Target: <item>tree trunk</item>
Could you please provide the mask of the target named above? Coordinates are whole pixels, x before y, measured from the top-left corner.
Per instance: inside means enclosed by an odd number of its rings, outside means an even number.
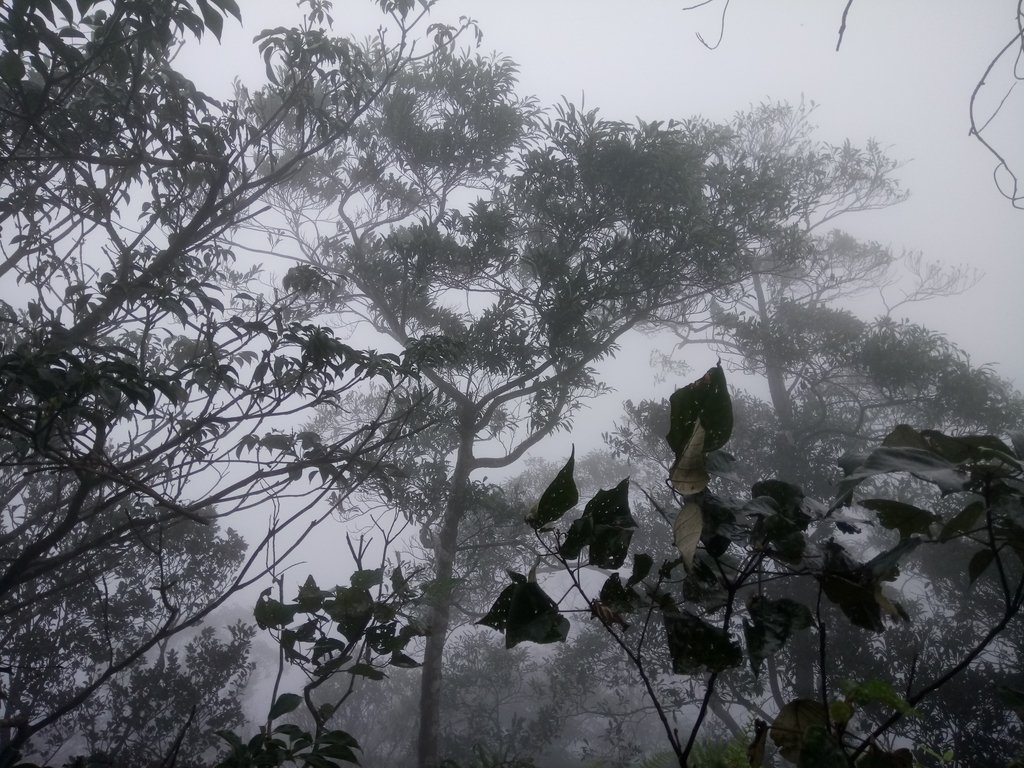
[[[466,510],[470,474],[473,469],[473,431],[463,428],[450,489],[434,554],[436,591],[429,608],[429,634],[426,639],[421,681],[420,712],[417,753],[417,768],[437,768],[440,761],[439,746],[440,712],[442,696],[442,674],[443,654],[449,628],[453,585],[452,580],[457,549],[459,526]]]
[[[785,381],[785,371],[779,360],[768,333],[771,326],[771,319],[760,275],[754,274],[753,281],[757,301],[759,320],[765,336],[764,355],[765,375],[767,380],[772,407],[779,424],[777,439],[778,451],[775,462],[778,476],[790,482],[798,482],[800,478],[805,477],[805,467],[796,440],[793,404]],[[817,657],[817,649],[811,632],[796,632],[789,643],[793,661],[793,679],[782,683],[790,682],[796,697],[815,698],[815,661]]]

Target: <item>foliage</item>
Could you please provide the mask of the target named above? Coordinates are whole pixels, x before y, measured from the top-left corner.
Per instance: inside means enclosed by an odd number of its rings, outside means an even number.
[[[240,16],[234,0],[178,0],[162,3],[26,0],[0,9],[0,165],[2,176],[0,275],[9,289],[0,308],[0,497],[4,506],[0,534],[0,760],[11,761],[32,738],[102,693],[130,683],[174,635],[196,625],[232,593],[261,579],[376,468],[401,429],[401,416],[373,418],[327,440],[296,427],[307,415],[371,381],[386,387],[409,372],[397,356],[355,349],[293,309],[301,280],[268,289],[258,267],[236,263],[234,235],[270,191],[298,173],[304,162],[346,136],[410,61],[411,31],[423,16],[386,2],[402,30],[400,42],[371,41],[364,47],[330,33],[329,3],[312,0],[299,27],[267,30],[256,37],[271,82],[256,95],[240,87],[233,99],[220,102],[202,93],[172,66],[178,48],[209,32],[219,38],[226,16]],[[248,550],[223,520],[239,513],[269,514],[268,533]],[[417,52],[418,62],[449,54],[460,30],[438,28],[437,45]],[[288,539],[284,532],[306,517],[305,528]],[[188,716],[178,725],[183,735],[194,723]]]
[[[656,570],[640,561],[648,553],[636,553],[630,575],[614,570],[594,598],[584,585],[582,549],[601,542],[592,530],[568,554],[562,544],[571,534],[553,523],[536,534],[548,557],[558,562],[577,596],[589,606],[616,646],[627,656],[661,717],[665,733],[680,766],[687,765],[720,679],[741,674],[746,660],[756,678],[761,665],[786,646],[794,634],[812,630],[817,637],[822,680],[818,698],[793,698],[776,711],[769,730],[760,725],[750,750],[763,753],[767,732],[784,758],[799,765],[901,765],[912,758],[908,750],[881,747],[900,723],[999,642],[1024,603],[1021,533],[1024,504],[1024,455],[998,437],[981,435],[957,437],[901,426],[864,459],[849,466],[837,500],[829,507],[810,502],[797,487],[776,479],[755,484],[749,499],[718,497],[708,489],[680,497],[679,507],[691,502],[716,511],[704,518],[699,557],[686,569],[682,557],[664,560]],[[923,682],[910,675],[905,696],[896,694],[903,672],[889,667],[879,678],[841,684],[834,675],[858,649],[837,647],[831,639],[838,627],[851,624],[873,635],[910,619],[886,586],[900,578],[900,564],[919,546],[948,547],[962,543],[983,556],[1001,595],[1000,609],[975,628],[964,652]],[[845,511],[874,478],[893,472],[911,474],[959,502],[951,511],[934,512],[934,522],[862,562],[841,542]],[[649,672],[654,622],[661,623],[673,673],[684,675],[705,674],[700,708],[688,738],[679,737]],[[727,390],[716,386],[722,371],[715,369],[673,398],[670,438],[678,458],[690,445],[674,439],[681,423],[690,435],[701,419],[687,403],[705,397],[709,407],[729,409]],[[497,600],[486,623],[518,638],[532,619],[513,612],[509,603]],[[886,526],[916,525],[922,511],[906,505],[886,507]],[[777,594],[788,581],[810,585],[813,608]],[[970,569],[973,582],[985,571],[978,564]],[[564,638],[544,636],[534,642],[556,642]],[[858,506],[865,515],[873,514],[869,506]],[[966,509],[973,521],[961,524]]]

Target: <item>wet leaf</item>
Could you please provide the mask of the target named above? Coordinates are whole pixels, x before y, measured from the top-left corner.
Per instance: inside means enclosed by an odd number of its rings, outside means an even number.
[[[686,571],[690,572],[693,567],[693,561],[703,528],[703,516],[701,506],[696,501],[690,500],[685,503],[677,514],[673,526],[674,543],[681,556]]]

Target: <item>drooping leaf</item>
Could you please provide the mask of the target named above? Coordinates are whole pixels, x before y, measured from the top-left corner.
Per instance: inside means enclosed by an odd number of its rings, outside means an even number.
[[[554,642],[564,642],[568,635],[569,623],[560,613],[556,604],[537,583],[514,584],[508,615],[508,621],[506,629],[506,647],[511,648],[524,641],[529,641],[540,644],[546,644]]]
[[[324,601],[323,608],[328,615],[338,626],[339,630],[349,642],[354,642],[361,638],[373,616],[374,602],[368,589],[355,587],[337,587],[332,596]]]
[[[302,696],[292,693],[281,693],[271,707],[268,718],[272,720],[294,711],[302,702]]]
[[[687,611],[665,611],[663,618],[669,651],[672,659],[673,671],[677,674],[693,674],[704,671],[717,672],[741,664],[743,657],[741,649],[733,640],[725,629],[713,626]]]
[[[995,551],[986,548],[978,551],[974,554],[969,562],[968,569],[969,584],[973,584],[992,563],[995,558]]]
[[[705,489],[710,481],[710,477],[705,467],[705,431],[698,418],[695,423],[689,440],[674,462],[670,474],[671,485],[676,492],[682,495],[691,495],[699,493]]]
[[[966,506],[943,526],[939,536],[940,541],[945,542],[958,537],[974,529],[974,528],[986,509],[982,501],[974,501]]]
[[[849,503],[853,491],[862,481],[881,474],[896,473],[906,473],[937,486],[941,492],[948,493],[962,491],[968,478],[966,474],[950,461],[930,451],[915,448],[883,446],[871,452],[860,466],[855,469],[838,484],[836,506]]]
[[[505,631],[508,621],[508,616],[511,605],[512,594],[516,585],[512,584],[506,587],[499,595],[492,607],[485,616],[476,622],[479,625],[487,626],[501,632]]]
[[[383,568],[377,568],[375,569],[368,569],[358,570],[353,573],[350,579],[351,586],[356,589],[371,589],[382,584],[384,573]]]
[[[928,535],[931,524],[937,521],[938,517],[933,513],[910,504],[894,500],[884,499],[866,499],[858,502],[861,506],[878,513],[878,519],[881,525],[887,529],[899,531],[901,538],[908,538],[915,534]]]
[[[698,420],[704,429],[703,448],[706,453],[724,447],[731,434],[733,421],[732,406],[723,369],[719,363],[698,380],[674,392],[670,399],[670,427],[666,438],[674,454],[677,458],[689,443]]]
[[[642,581],[650,572],[653,566],[653,558],[648,553],[635,553],[632,571],[626,583],[626,587],[630,587]]]
[[[677,514],[673,526],[674,543],[681,556],[686,572],[692,571],[694,557],[703,529],[703,516],[701,506],[695,501],[690,498],[682,507]]]
[[[753,673],[757,675],[764,660],[782,648],[794,631],[805,629],[811,626],[813,622],[811,612],[806,606],[787,598],[777,600],[756,596],[750,600],[748,607],[753,623],[744,621],[744,631],[748,655]]]
[[[620,568],[625,560],[636,523],[629,509],[628,492],[629,482],[627,477],[611,490],[601,490],[588,502],[580,519],[573,522],[560,549],[562,556],[571,559],[578,558],[583,546],[589,546],[589,564],[604,568]]]
[[[583,549],[591,544],[594,538],[595,530],[593,516],[585,514],[572,523],[559,549],[559,554],[566,559],[574,560],[579,558]]]
[[[820,702],[809,699],[796,699],[784,705],[770,727],[770,735],[783,758],[793,763],[798,763],[807,733],[812,728],[823,728],[827,722],[827,714],[825,708]]]
[[[599,593],[599,600],[602,605],[617,613],[629,613],[634,611],[640,603],[640,595],[630,587],[622,584],[618,573],[614,572],[606,580]]]
[[[576,505],[579,499],[579,493],[573,477],[574,467],[574,448],[568,460],[542,494],[536,506],[531,510],[526,519],[527,523],[536,530],[555,522]]]
[[[261,595],[254,609],[254,618],[258,626],[262,629],[283,627],[292,622],[299,609],[299,605],[285,604],[268,596],[269,590]]]

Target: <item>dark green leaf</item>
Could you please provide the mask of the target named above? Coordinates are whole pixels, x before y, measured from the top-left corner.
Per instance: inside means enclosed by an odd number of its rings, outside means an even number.
[[[372,680],[382,680],[386,676],[384,672],[377,668],[367,663],[357,663],[351,667],[346,671],[353,675],[366,677]]]
[[[928,534],[931,524],[939,519],[936,515],[928,511],[907,503],[886,499],[868,499],[859,501],[860,505],[877,513],[880,524],[887,529],[899,531],[901,538],[908,538],[914,534]]]
[[[205,25],[215,36],[220,41],[223,28],[223,16],[217,10],[210,6],[208,0],[196,0],[202,14]]]
[[[361,638],[372,617],[374,605],[372,598],[368,590],[354,587],[337,587],[333,595],[324,601],[323,608],[330,618],[337,623],[340,631],[351,643]]]
[[[527,517],[526,522],[535,529],[542,528],[560,519],[564,514],[575,506],[579,498],[578,490],[573,477],[574,467],[574,449],[566,463],[542,494],[536,506]]]
[[[968,571],[969,583],[972,585],[992,563],[995,557],[995,553],[990,549],[982,549],[975,553],[970,560],[968,567]]]
[[[292,693],[283,693],[276,700],[270,710],[268,718],[272,720],[294,711],[302,702],[302,696]]]
[[[783,758],[793,763],[798,763],[807,733],[813,728],[823,728],[827,722],[827,713],[825,707],[819,702],[809,699],[797,699],[787,703],[780,711],[771,726],[770,735]]]
[[[593,537],[590,543],[589,564],[604,568],[619,568],[624,563],[632,536],[637,524],[630,512],[628,497],[629,482],[627,477],[613,489],[599,491],[586,506],[583,516],[589,516],[593,519],[594,527]]]
[[[585,514],[572,523],[559,549],[559,554],[569,560],[578,559],[584,547],[589,546],[593,540],[594,534],[594,522],[591,516]]]
[[[511,606],[512,596],[517,584],[511,584],[502,591],[491,608],[485,616],[476,622],[479,625],[487,626],[499,631],[504,632],[507,626],[509,613]]]
[[[625,586],[630,587],[638,583],[650,573],[653,565],[653,558],[648,553],[636,553],[634,557],[632,572]]]
[[[687,611],[675,612],[668,611],[663,617],[669,651],[672,659],[673,671],[678,674],[693,674],[704,671],[717,672],[742,664],[743,655],[741,650],[726,630],[711,625]]]
[[[956,538],[974,529],[986,509],[982,501],[974,501],[969,504],[943,526],[939,538],[943,542]]]
[[[744,633],[747,645],[747,651],[753,673],[757,675],[764,660],[782,648],[794,631],[809,628],[813,622],[811,612],[806,606],[786,598],[776,600],[755,596],[748,605],[753,623],[744,622]]]
[[[358,570],[353,573],[350,579],[351,586],[356,589],[369,589],[383,584],[383,568],[378,568],[374,569],[368,569]]]
[[[292,622],[299,607],[298,605],[287,605],[261,594],[254,610],[254,617],[258,626],[262,629],[283,627]]]
[[[967,475],[958,469],[956,465],[930,451],[913,448],[899,447],[881,447],[871,452],[862,464],[840,482],[838,486],[839,504],[846,503],[856,486],[867,479],[882,474],[904,472],[935,485],[944,493],[956,492],[964,489]]]
[[[535,582],[514,584],[508,614],[508,621],[506,629],[506,647],[511,648],[524,641],[529,641],[540,644],[565,641],[569,628],[568,620],[561,616],[555,603]]]
[[[723,369],[720,364],[710,370],[700,379],[673,393],[670,399],[670,427],[666,438],[675,456],[678,457],[688,444],[699,419],[705,431],[703,452],[709,452],[723,447],[731,435],[733,419],[731,403]]]

